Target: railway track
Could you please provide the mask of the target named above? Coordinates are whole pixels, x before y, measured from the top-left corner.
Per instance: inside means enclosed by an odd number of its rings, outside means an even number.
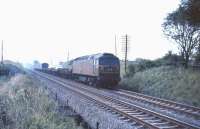
[[[141,102],[146,103],[163,108],[164,109],[166,109],[173,110],[182,114],[189,115],[197,119],[200,119],[200,108],[187,105],[180,103],[179,103],[172,101],[167,100],[154,97],[138,93],[125,90],[119,89],[121,90],[115,91],[114,92],[115,94],[121,96],[122,96],[129,99]]]
[[[58,84],[87,99],[91,101],[102,108],[106,109],[113,113],[118,115],[120,119],[121,119],[127,122],[131,122],[131,124],[135,127],[139,128],[158,129],[199,129],[199,127],[178,120],[149,110],[132,104],[123,100],[119,100],[115,98],[111,97],[100,92],[97,92],[97,88],[96,90],[92,90],[87,87],[78,86],[76,83],[76,85],[71,82],[69,83],[65,80],[57,77],[53,77],[52,75],[43,74],[45,73],[33,72],[36,74],[53,82]]]

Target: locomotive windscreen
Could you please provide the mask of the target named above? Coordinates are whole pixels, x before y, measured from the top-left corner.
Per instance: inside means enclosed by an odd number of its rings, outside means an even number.
[[[119,65],[119,60],[116,58],[101,58],[99,61],[99,65]]]

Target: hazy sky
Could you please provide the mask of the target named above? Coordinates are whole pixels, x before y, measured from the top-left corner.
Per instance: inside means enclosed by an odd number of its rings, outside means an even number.
[[[114,53],[114,44],[115,34],[117,37],[117,45],[118,55],[121,59],[121,36],[127,33],[130,37],[130,47],[129,60],[133,60],[136,58],[142,58],[153,59],[161,57],[169,50],[175,50],[174,44],[168,41],[163,34],[161,25],[166,15],[174,10],[178,7],[179,0],[0,0],[0,40],[4,40],[5,52],[5,58],[16,61],[24,62],[32,62],[32,60],[37,60],[44,62],[55,63],[59,61],[67,61],[67,52],[69,49],[70,58],[74,58],[79,56],[103,52],[109,52]]]

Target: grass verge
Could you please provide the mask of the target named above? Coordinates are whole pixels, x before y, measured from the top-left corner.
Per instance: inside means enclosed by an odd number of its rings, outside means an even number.
[[[1,83],[0,88],[0,128],[3,129],[82,129],[84,128],[80,125],[79,127],[76,123],[75,118],[69,116],[65,116],[59,115],[59,113],[57,109],[58,107],[58,103],[49,97],[49,92],[43,88],[39,87],[39,83],[34,81],[34,80],[26,75],[18,75],[13,77],[8,81],[4,83]]]

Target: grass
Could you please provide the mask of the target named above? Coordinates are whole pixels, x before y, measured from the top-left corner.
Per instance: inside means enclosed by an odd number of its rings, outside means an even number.
[[[60,115],[57,109],[58,107],[58,103],[49,97],[49,92],[43,88],[39,87],[40,83],[36,82],[31,78],[26,75],[18,75],[14,77],[13,77],[8,81],[5,82],[0,85],[0,128],[3,129],[83,129],[83,127],[76,124],[75,118],[68,116],[64,116]]]
[[[138,92],[143,93],[157,97],[159,97],[181,102],[196,106],[200,106],[200,71],[196,71],[189,69],[178,68],[169,66],[163,66],[156,68],[152,68],[142,72],[137,72],[134,76],[127,78],[122,79],[121,83],[120,84],[121,88],[127,89]]]

